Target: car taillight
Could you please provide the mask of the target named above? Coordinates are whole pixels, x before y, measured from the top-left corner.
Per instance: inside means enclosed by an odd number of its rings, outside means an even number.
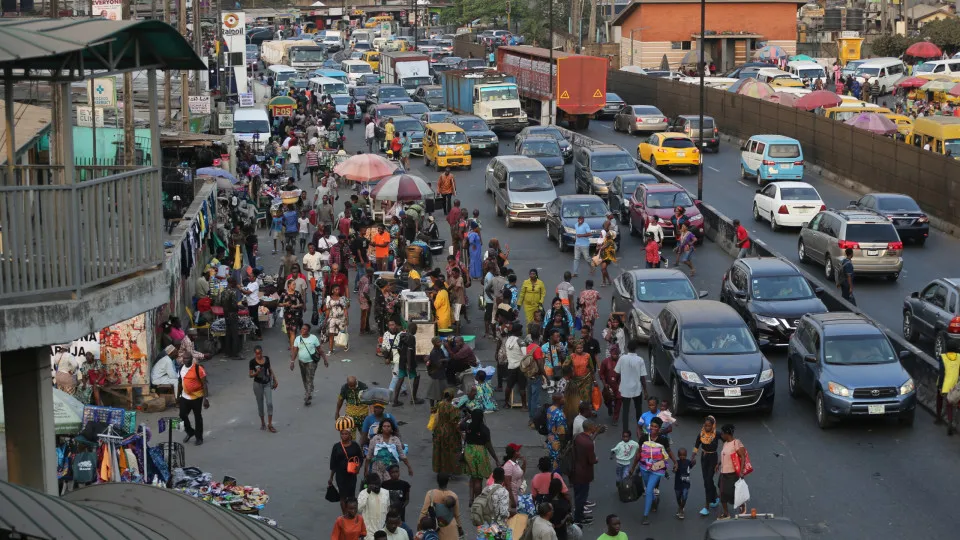
[[[838,247],[843,250],[848,249],[859,249],[859,245],[858,242],[855,242],[843,240],[838,240]]]
[[[714,136],[717,137],[719,132],[718,129],[719,128],[714,128]]]
[[[825,211],[827,209],[825,205],[823,203],[820,208],[820,211]]]
[[[643,123],[644,120],[641,118],[637,118],[636,121],[637,124]]]
[[[928,223],[929,221],[928,217],[924,216],[917,219],[917,223]]]
[[[769,166],[774,166],[775,164],[775,162],[770,160],[763,160],[762,163],[762,165]]]
[[[948,333],[956,334],[960,332],[960,317],[953,317],[950,322],[947,329]]]
[[[781,205],[778,210],[778,214],[782,215],[786,215],[790,213],[787,206],[785,205]]]
[[[902,241],[898,241],[894,242],[889,242],[887,246],[888,251],[889,250],[901,250],[903,249],[903,245]]]
[[[657,148],[657,153],[666,153],[666,150],[662,148]]]
[[[802,166],[804,164],[804,160],[794,161],[794,165]]]

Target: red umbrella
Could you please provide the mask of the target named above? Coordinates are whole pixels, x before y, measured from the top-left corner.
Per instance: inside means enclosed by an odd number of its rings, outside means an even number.
[[[840,97],[835,93],[827,90],[817,90],[803,96],[796,102],[795,106],[800,109],[807,110],[813,110],[819,108],[826,108],[838,106],[842,101]]]
[[[898,82],[895,86],[903,88],[918,88],[929,82],[931,80],[918,77],[907,77]]]
[[[960,83],[959,83],[952,88],[948,91],[949,95],[960,97]]]
[[[361,182],[370,182],[379,180],[394,174],[398,167],[396,163],[378,155],[374,154],[361,154],[350,157],[335,167],[333,172],[346,179]]]
[[[799,98],[797,95],[783,92],[778,92],[774,94],[763,99],[768,101],[790,107],[795,107],[797,102]]]
[[[907,48],[904,54],[910,56],[917,58],[939,58],[943,54],[940,48],[928,41],[920,41]]]

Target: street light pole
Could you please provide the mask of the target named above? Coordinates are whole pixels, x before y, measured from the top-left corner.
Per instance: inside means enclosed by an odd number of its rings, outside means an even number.
[[[554,67],[553,43],[552,41],[554,29],[554,20],[553,5],[555,0],[549,0],[548,16],[549,20],[549,32],[547,40],[549,52],[549,79],[550,89],[549,94],[552,98],[552,102],[548,103],[548,118],[552,126],[554,123],[554,109],[556,101],[554,83],[555,72]]]
[[[698,154],[700,157],[700,166],[698,167],[697,190],[697,200],[703,200],[703,168],[704,128],[705,88],[705,22],[706,0],[700,0],[701,11],[699,53],[699,83],[700,87],[699,92],[699,121]]]

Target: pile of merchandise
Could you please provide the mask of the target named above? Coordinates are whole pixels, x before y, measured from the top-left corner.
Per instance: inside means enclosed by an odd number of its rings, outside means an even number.
[[[194,467],[173,469],[173,488],[185,494],[234,511],[245,514],[259,514],[269,500],[269,495],[263,490],[257,487],[238,485],[235,479],[226,476],[223,482],[216,482],[212,480],[212,475]]]

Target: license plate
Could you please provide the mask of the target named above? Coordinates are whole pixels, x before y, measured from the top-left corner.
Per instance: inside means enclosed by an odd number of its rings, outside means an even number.
[[[867,250],[866,253],[869,256],[878,256],[879,254],[879,250]]]
[[[479,148],[486,148],[488,145],[484,143],[480,143],[476,145],[478,149]]]
[[[685,157],[685,152],[677,152],[677,156],[680,157]]]
[[[885,405],[868,405],[868,414],[873,415],[881,414],[885,414]]]
[[[543,218],[540,216],[535,216],[529,219],[534,222],[538,222],[542,221]]]
[[[785,169],[790,169],[792,168],[792,164],[782,164],[781,167],[782,169],[787,170]]]
[[[702,142],[702,147],[707,147],[708,145],[708,143],[704,142],[703,144]]]
[[[741,397],[741,389],[738,387],[734,387],[732,388],[724,388],[724,397]]]

